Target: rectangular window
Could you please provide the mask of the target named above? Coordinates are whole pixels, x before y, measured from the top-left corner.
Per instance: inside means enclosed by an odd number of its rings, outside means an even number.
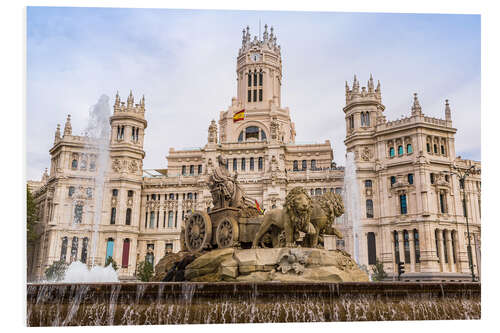
[[[261,170],[263,169],[263,159],[264,158],[260,157],[258,159],[258,169]]]
[[[253,171],[254,169],[254,159],[252,156],[250,159],[250,170]]]
[[[166,211],[163,211],[163,228],[165,228],[166,224]]]
[[[111,213],[110,224],[115,224],[116,214],[116,209],[114,206],[111,210]]]
[[[371,265],[375,265],[376,261],[376,243],[375,234],[372,232],[368,232],[367,236],[368,256],[368,264]]]
[[[430,180],[431,184],[434,184],[434,175],[432,172],[430,175]]]
[[[444,193],[440,193],[439,195],[440,199],[440,207],[441,213],[446,213],[446,195]]]
[[[202,174],[202,165],[198,165],[198,174]]]
[[[152,211],[150,213],[150,221],[149,228],[152,228],[150,229],[154,228],[155,220],[155,213],[156,212]]]
[[[259,101],[262,101],[263,97],[263,90],[261,89],[259,89]]]
[[[233,171],[237,171],[237,160],[235,157],[233,160]]]
[[[112,238],[109,238],[107,242],[106,253],[106,259],[110,257],[112,258],[113,257],[114,241]]]
[[[118,189],[113,189],[112,191],[112,195],[113,197],[117,197],[118,195]]]
[[[259,86],[262,86],[263,82],[263,74],[261,71],[259,74]]]
[[[173,211],[169,211],[168,214],[168,227],[171,228],[172,228],[174,223],[173,222]]]
[[[255,90],[257,89],[253,90],[253,102],[256,102],[257,100],[257,90]]]
[[[406,195],[400,195],[400,213],[403,214],[407,214],[407,200]]]
[[[399,245],[399,237],[397,231],[395,231],[393,232],[394,238],[394,247],[395,259],[396,263],[398,263],[400,262]]]
[[[246,160],[247,159],[243,158],[241,160],[241,169],[242,171],[246,170]]]
[[[145,215],[145,228],[147,228],[148,218],[148,212],[146,212]]]
[[[186,175],[186,167],[184,164],[182,167],[182,175]]]
[[[418,230],[415,229],[413,232],[414,232],[414,241],[415,259],[416,263],[420,263],[420,256],[419,239],[419,235]]]
[[[248,86],[250,87],[252,83],[251,77],[251,73],[249,73],[248,76]]]
[[[306,170],[307,168],[307,162],[308,161],[304,160],[302,162],[302,170]]]
[[[256,86],[257,86],[257,73],[254,73],[253,76],[253,85]]]
[[[428,143],[426,144],[427,152],[430,153],[431,153],[431,151],[430,144]]]
[[[194,165],[190,165],[190,175],[194,175]]]
[[[405,263],[409,263],[411,262],[410,257],[410,252],[409,239],[409,235],[407,230],[404,230],[403,234],[404,236],[404,255]]]
[[[126,238],[123,243],[122,262],[122,268],[127,268],[128,266],[129,259],[130,245],[130,240],[127,238]]]
[[[251,102],[251,90],[248,90],[247,93],[248,93],[247,100],[249,102]]]
[[[131,215],[132,211],[131,208],[127,208],[126,213],[126,219],[125,224],[127,225],[131,225]]]
[[[408,182],[409,184],[413,184],[413,174],[408,174]]]

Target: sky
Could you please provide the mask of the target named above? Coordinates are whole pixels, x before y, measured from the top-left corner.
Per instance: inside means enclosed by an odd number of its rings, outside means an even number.
[[[26,109],[27,179],[39,180],[44,169],[50,167],[49,150],[52,146],[57,123],[63,128],[67,114],[71,114],[73,134],[81,135],[86,126],[90,109],[103,93],[110,96],[112,103],[117,90],[124,101],[131,89],[137,100],[145,94],[147,127],[145,134],[145,169],[166,168],[169,148],[203,147],[207,141],[207,129],[211,119],[218,120],[220,111],[226,110],[236,92],[236,57],[241,44],[242,29],[249,25],[252,36],[259,33],[259,23],[272,25],[282,52],[283,70],[281,106],[289,108],[297,131],[296,142],[331,142],[337,164],[343,165],[345,161],[345,121],[342,109],[345,105],[345,80],[351,85],[355,73],[363,86],[371,73],[375,81],[380,80],[385,114],[388,120],[394,120],[410,114],[414,92],[418,94],[424,114],[444,119],[444,100],[448,98],[452,111],[453,126],[459,130],[455,137],[456,155],[480,161],[481,73],[481,20],[479,15],[251,11],[37,7],[27,7],[27,98]]]

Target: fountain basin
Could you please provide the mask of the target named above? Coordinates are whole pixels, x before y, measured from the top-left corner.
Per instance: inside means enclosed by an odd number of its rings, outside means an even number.
[[[374,283],[367,282],[337,283],[264,282],[245,283],[235,282],[203,283],[180,282],[158,283],[27,284],[27,326],[141,325],[160,324],[248,323],[299,322],[364,321],[403,320],[436,320],[481,319],[480,295],[482,286],[478,283],[396,283],[392,282]]]

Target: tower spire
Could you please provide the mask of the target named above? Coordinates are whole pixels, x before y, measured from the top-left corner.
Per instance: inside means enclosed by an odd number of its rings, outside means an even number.
[[[58,123],[56,128],[55,135],[55,139],[54,143],[55,143],[59,140],[61,139],[60,123],[59,125]]]
[[[130,93],[128,98],[127,99],[127,107],[132,107],[134,103],[134,98],[132,92],[132,90],[130,90]]]
[[[412,108],[412,115],[421,115],[422,113],[422,109],[419,103],[418,96],[417,98],[417,93],[414,93],[414,100]]]
[[[68,114],[67,119],[65,125],[64,132],[64,136],[68,135],[72,135],[71,117],[71,115]]]
[[[354,93],[359,93],[359,83],[357,79],[356,75],[354,75],[353,85],[353,89],[352,89]]]
[[[374,87],[372,74],[370,72],[370,77],[367,84],[368,90],[369,93],[373,93],[374,91]]]
[[[446,99],[445,102],[445,120],[447,121],[451,121],[451,108],[450,108],[448,99]]]

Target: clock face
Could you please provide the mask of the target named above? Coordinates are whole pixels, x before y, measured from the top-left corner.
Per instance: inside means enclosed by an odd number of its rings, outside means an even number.
[[[251,58],[254,62],[260,60],[260,55],[259,53],[255,53],[251,55]]]

